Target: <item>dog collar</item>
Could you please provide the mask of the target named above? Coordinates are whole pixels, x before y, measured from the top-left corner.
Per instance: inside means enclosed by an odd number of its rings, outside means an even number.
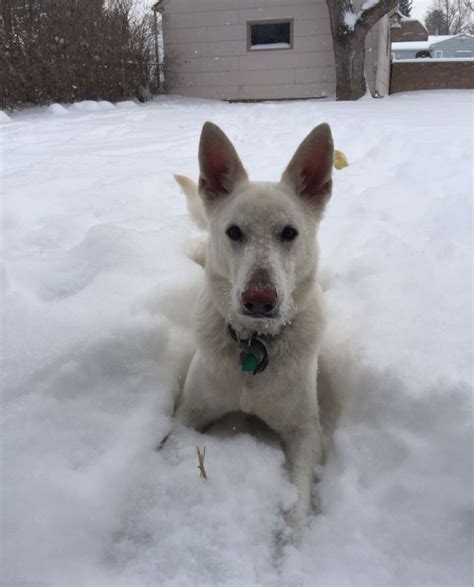
[[[235,329],[229,324],[228,329],[232,339],[239,343],[241,348],[240,359],[240,364],[242,372],[251,373],[255,375],[264,371],[268,364],[269,360],[267,348],[261,338],[254,332],[249,339],[241,339]]]

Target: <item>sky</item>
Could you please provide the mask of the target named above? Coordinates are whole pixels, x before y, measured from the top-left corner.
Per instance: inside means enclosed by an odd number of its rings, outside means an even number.
[[[432,0],[413,0],[413,4],[411,16],[420,20],[423,22],[424,16]]]

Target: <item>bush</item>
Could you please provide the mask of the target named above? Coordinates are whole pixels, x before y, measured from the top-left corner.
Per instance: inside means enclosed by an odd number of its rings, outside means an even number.
[[[151,28],[146,19],[137,20],[133,18],[130,1],[116,0],[105,4],[104,0],[3,0],[3,12],[0,27],[1,53],[0,58],[1,96],[2,108],[10,108],[23,104],[46,104],[52,102],[68,102],[87,99],[102,99],[114,101],[131,97],[142,99],[155,90],[155,82],[151,73],[154,69],[152,48]]]

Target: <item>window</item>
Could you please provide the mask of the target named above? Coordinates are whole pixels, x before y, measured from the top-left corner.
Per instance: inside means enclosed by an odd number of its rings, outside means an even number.
[[[293,44],[293,19],[287,19],[285,20],[252,21],[247,23],[247,50],[273,49],[291,49]]]
[[[443,56],[443,51],[441,50],[435,50],[435,58],[442,58]]]

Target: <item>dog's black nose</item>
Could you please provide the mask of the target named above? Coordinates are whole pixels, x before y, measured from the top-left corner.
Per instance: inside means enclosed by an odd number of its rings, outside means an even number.
[[[274,288],[267,286],[251,285],[242,293],[241,300],[247,314],[254,316],[268,316],[274,312],[278,304],[277,294]]]

